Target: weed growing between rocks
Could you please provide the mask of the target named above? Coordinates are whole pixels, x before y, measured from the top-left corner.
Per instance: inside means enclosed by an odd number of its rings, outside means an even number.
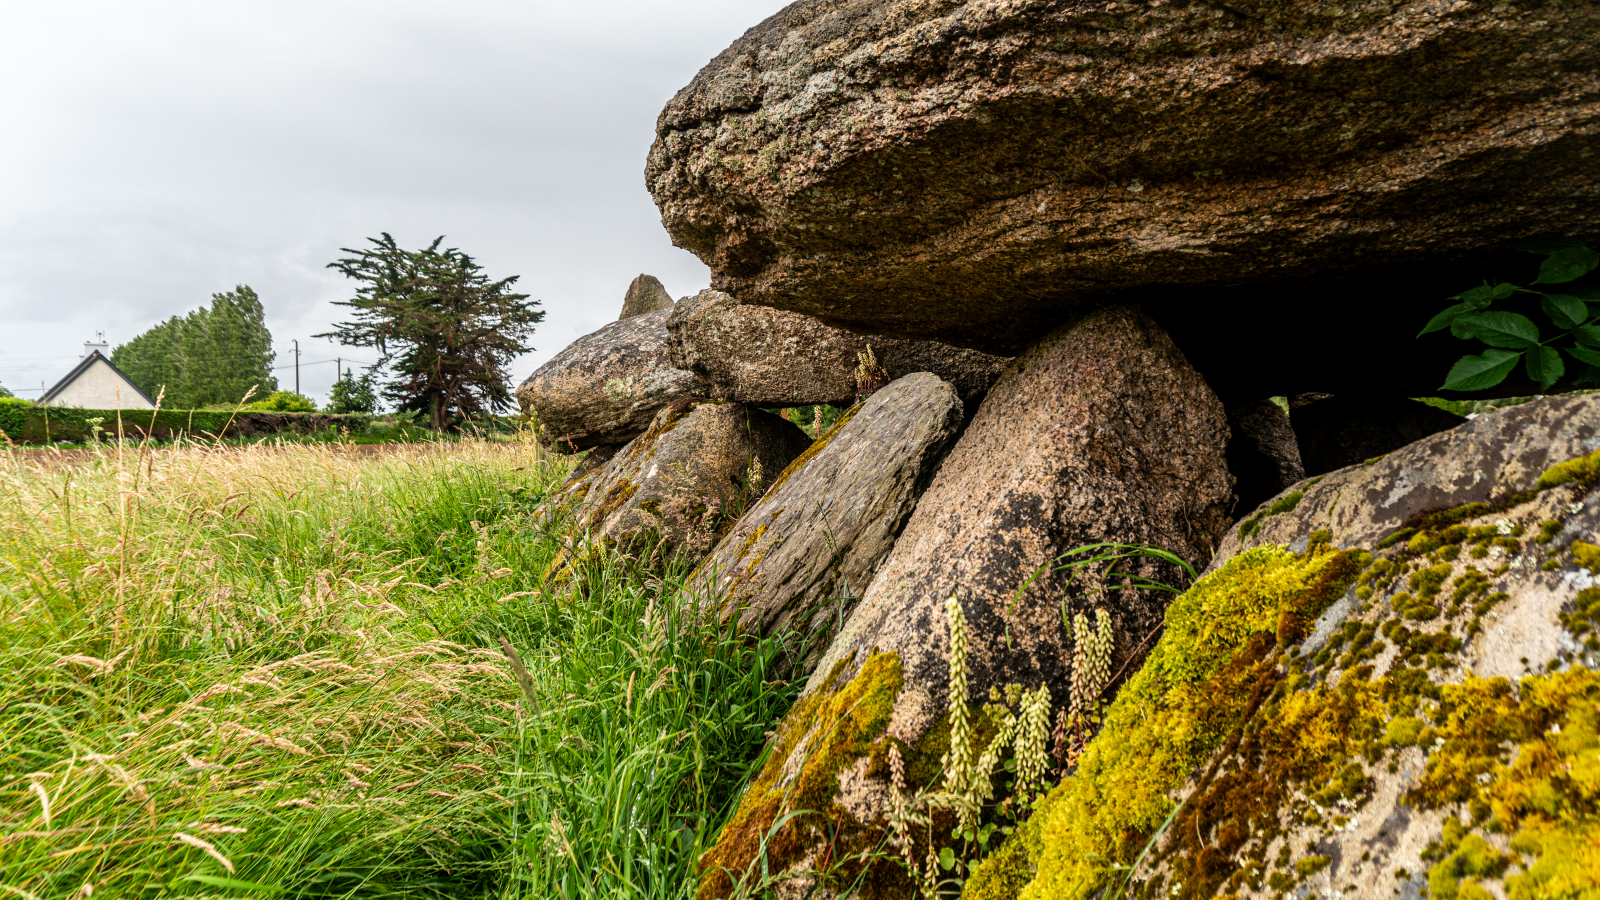
[[[319,447],[105,449],[82,462],[41,465],[19,454],[0,456],[0,891],[18,897],[294,896],[299,897],[682,897],[693,891],[693,861],[715,831],[770,726],[791,699],[788,686],[764,680],[767,646],[742,643],[661,610],[674,573],[652,579],[630,558],[597,554],[559,594],[539,578],[559,548],[559,532],[529,515],[566,473],[531,445],[466,441],[365,456]],[[506,662],[502,639],[521,652],[533,698],[522,696]]]

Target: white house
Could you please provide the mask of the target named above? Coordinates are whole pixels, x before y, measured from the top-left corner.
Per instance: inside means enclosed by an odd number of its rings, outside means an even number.
[[[83,357],[79,364],[55,385],[45,392],[40,402],[46,406],[91,409],[151,410],[155,408],[154,402],[113,365],[105,352],[109,348],[102,335],[97,335],[97,340],[85,343]]]

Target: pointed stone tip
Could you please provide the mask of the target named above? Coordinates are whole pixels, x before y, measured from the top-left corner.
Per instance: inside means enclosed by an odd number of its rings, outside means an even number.
[[[659,279],[649,274],[641,273],[630,284],[625,296],[619,321],[643,314],[660,310],[673,308],[673,300]]]

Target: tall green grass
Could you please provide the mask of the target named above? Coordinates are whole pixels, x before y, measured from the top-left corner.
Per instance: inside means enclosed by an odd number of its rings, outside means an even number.
[[[379,457],[322,446],[111,448],[78,463],[0,455],[0,897],[690,897],[697,853],[709,844],[795,687],[770,680],[775,645],[739,641],[677,608],[675,571],[648,573],[626,555],[601,555],[558,591],[540,578],[566,536],[529,515],[567,471],[529,444],[469,442],[396,447]],[[516,647],[531,676],[532,698],[520,692],[500,642]]]

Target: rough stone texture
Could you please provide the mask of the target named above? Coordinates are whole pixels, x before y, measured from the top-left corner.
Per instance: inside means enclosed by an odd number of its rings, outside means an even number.
[[[660,281],[652,275],[640,274],[630,285],[625,295],[619,321],[647,313],[672,309],[674,305],[672,298]]]
[[[1495,503],[1516,492],[1528,489],[1545,468],[1600,447],[1600,399],[1591,394],[1541,400],[1485,413],[1450,430],[1417,441],[1368,464],[1361,464],[1296,484],[1230,530],[1222,542],[1212,568],[1246,548],[1270,544],[1288,544],[1313,530],[1328,529],[1336,546],[1373,546],[1422,513],[1474,503]],[[1281,502],[1292,507],[1282,513],[1265,512]]]
[[[1228,431],[1223,407],[1158,326],[1137,310],[1121,307],[1095,311],[1048,335],[1010,363],[931,482],[894,548],[813,674],[801,703],[850,682],[877,660],[891,660],[903,680],[881,722],[848,747],[880,747],[884,733],[914,748],[944,712],[947,703],[948,635],[944,602],[955,594],[968,621],[970,686],[974,698],[1013,681],[1030,690],[1045,684],[1060,706],[1068,695],[1069,643],[1061,612],[1091,606],[1078,590],[1066,591],[1062,573],[1045,571],[1014,601],[1013,596],[1032,575],[1066,550],[1106,540],[1158,544],[1199,566],[1209,559],[1225,523],[1232,487],[1223,458]],[[842,836],[868,828],[885,807],[883,775],[854,764],[861,751],[831,747],[825,724],[815,739],[795,736],[812,725],[789,714],[775,738],[794,752],[773,752],[767,767],[804,769],[803,755],[853,754],[837,784],[819,801]],[[1164,600],[1115,590],[1109,600],[1118,636],[1112,671],[1140,655],[1142,642],[1161,621]],[[746,864],[734,850],[742,837],[772,824],[748,810],[748,795],[736,819],[748,827],[729,826],[710,858],[737,868]],[[819,844],[773,860],[777,872],[792,866],[802,883]],[[1171,572],[1144,570],[1170,580]]]
[[[593,446],[585,451],[582,459],[576,464],[563,485],[563,489],[570,487],[605,466],[625,445],[615,444]]]
[[[1380,456],[1432,435],[1455,428],[1463,422],[1461,417],[1402,396],[1368,397],[1337,395],[1294,409],[1290,417],[1307,475],[1322,474]]]
[[[586,534],[591,545],[615,546],[636,538],[661,539],[661,553],[681,552],[696,557],[707,552],[744,506],[756,500],[783,469],[812,443],[802,430],[776,416],[738,404],[680,402],[659,411],[647,431],[621,449],[603,466],[547,502],[570,509],[573,531]]]
[[[713,285],[745,302],[800,311],[867,332],[901,334],[1009,354],[1078,303],[1151,284],[1230,286],[1207,303],[1257,313],[1235,287],[1462,255],[1538,233],[1600,233],[1600,43],[1600,7],[1593,3],[1509,4],[1486,0],[1402,0],[1329,5],[1278,0],[1232,5],[1061,0],[801,0],[754,27],[705,67],[661,113],[645,176],[671,236],[719,273]],[[1442,297],[1479,281],[1477,265],[1459,270],[1462,284],[1408,299],[1424,322]],[[1279,292],[1275,302],[1292,306],[1296,294]]]
[[[798,658],[814,661],[827,646],[829,637],[850,613],[877,568],[892,547],[942,457],[961,431],[963,406],[952,386],[927,372],[903,376],[872,395],[796,461],[726,535],[689,582],[688,590],[720,617],[736,616],[742,632],[763,635],[792,633]]]
[[[670,311],[660,310],[615,322],[579,339],[536,370],[517,390],[518,401],[538,412],[540,440],[546,447],[564,452],[630,441],[648,428],[657,411],[675,400],[705,395],[705,388],[694,373],[674,367],[668,359],[666,321]]]
[[[709,289],[681,301],[667,322],[669,354],[674,365],[697,373],[715,395],[760,406],[853,403],[858,353],[869,346],[892,380],[913,372],[929,372],[952,384],[966,403],[978,401],[998,376],[1007,359],[938,342],[867,336],[830,326],[813,317],[768,307],[743,305],[725,293]]]
[[[1530,772],[1497,768],[1484,771],[1457,761],[1481,752],[1544,770],[1562,767],[1561,730],[1584,726],[1550,698],[1557,670],[1575,680],[1600,666],[1600,656],[1567,627],[1578,593],[1597,584],[1590,567],[1567,552],[1575,540],[1591,541],[1600,530],[1600,499],[1592,484],[1567,484],[1529,498],[1542,470],[1600,448],[1600,400],[1545,399],[1477,420],[1404,449],[1392,463],[1343,470],[1327,477],[1316,488],[1341,499],[1347,515],[1328,517],[1311,504],[1313,494],[1275,524],[1274,537],[1292,548],[1304,548],[1313,532],[1331,527],[1338,545],[1370,548],[1397,529],[1396,512],[1425,502],[1429,507],[1486,501],[1498,507],[1450,524],[1520,537],[1476,559],[1459,538],[1460,555],[1448,560],[1404,542],[1378,552],[1379,558],[1448,570],[1435,618],[1402,614],[1418,587],[1403,577],[1361,599],[1354,588],[1315,623],[1301,648],[1302,658],[1318,653],[1340,632],[1366,626],[1382,633],[1365,659],[1337,655],[1283,707],[1346,682],[1372,683],[1391,704],[1374,708],[1375,725],[1387,726],[1401,715],[1419,715],[1418,726],[1438,729],[1438,741],[1378,741],[1379,757],[1364,760],[1355,740],[1322,771],[1360,765],[1364,784],[1312,815],[1304,799],[1290,800],[1255,820],[1218,818],[1219,800],[1274,764],[1249,745],[1222,750],[1209,766],[1231,776],[1202,775],[1178,795],[1206,813],[1175,824],[1159,852],[1167,857],[1138,874],[1177,882],[1203,875],[1219,895],[1236,893],[1224,880],[1240,867],[1231,860],[1272,859],[1287,846],[1300,893],[1370,898],[1415,897],[1446,864],[1421,854],[1442,838],[1447,820],[1471,821],[1473,806],[1529,793]],[[1474,678],[1520,681],[1521,710],[1513,700],[1494,715],[1449,726],[1426,699],[1443,689],[1497,696]],[[1520,872],[1542,855],[1546,873],[1572,865],[1590,891],[1600,888],[1592,856],[1580,863],[1546,833],[1544,853],[1530,852]],[[1399,651],[1399,624],[1428,637],[1465,638],[1464,645],[1428,663]],[[1500,831],[1468,826],[1497,853],[1505,853],[1532,809],[1514,804]],[[1408,663],[1429,673],[1414,714],[1392,699],[1400,693]],[[1499,897],[1520,869],[1497,872],[1456,872]],[[1454,606],[1447,601],[1471,571],[1487,575],[1485,591]],[[1311,770],[1289,784],[1288,796],[1313,797],[1329,786]],[[1269,707],[1255,714],[1251,731],[1271,735],[1284,716]],[[1564,814],[1562,826],[1595,830],[1593,810]],[[1246,882],[1236,896],[1267,899],[1283,893],[1264,883],[1252,889]],[[1293,864],[1315,856],[1328,860],[1308,873],[1298,874]],[[1526,714],[1536,723],[1533,735],[1507,722]],[[1554,787],[1574,801],[1581,790],[1556,777]],[[1535,539],[1545,521],[1561,523],[1543,545]],[[1212,564],[1220,567],[1239,548],[1229,544]],[[1587,689],[1590,724],[1599,683]],[[1359,734],[1365,723],[1352,716],[1350,730]],[[1301,749],[1297,762],[1318,756]],[[1240,832],[1264,836],[1239,842]]]
[[[1095,897],[1110,882],[1112,866],[1140,861],[1127,894],[1181,898],[1578,896],[1600,888],[1593,850],[1600,817],[1581,797],[1593,796],[1593,777],[1576,775],[1600,749],[1595,730],[1600,654],[1600,549],[1587,544],[1600,526],[1600,398],[1552,398],[1477,420],[1403,449],[1380,463],[1344,469],[1320,479],[1297,506],[1276,516],[1270,543],[1225,543],[1202,580],[1169,608],[1167,629],[1147,666],[1124,686],[1074,772],[1039,805],[1039,812],[972,877],[966,897],[1060,900]],[[1147,856],[1145,842],[1160,829],[1160,840]]]
[[[1235,479],[1236,511],[1249,511],[1265,500],[1304,478],[1306,474],[1289,414],[1269,399],[1228,406],[1228,418],[1232,434],[1227,451],[1228,466]]]

